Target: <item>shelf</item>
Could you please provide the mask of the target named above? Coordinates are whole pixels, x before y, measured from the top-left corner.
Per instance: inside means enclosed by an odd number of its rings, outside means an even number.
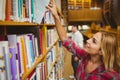
[[[45,26],[54,27],[56,25],[54,24],[39,24],[26,22],[19,22],[7,21],[0,21],[0,26],[5,26],[9,27],[10,26]]]
[[[38,57],[35,61],[34,65],[30,68],[27,70],[28,71],[24,73],[22,77],[22,80],[26,80],[27,76],[34,70],[39,63],[43,61],[43,60],[47,54],[53,47],[58,41],[60,39],[56,39],[58,40],[46,51],[46,53]]]
[[[42,26],[53,27],[56,25],[54,24],[41,24]]]
[[[38,24],[26,22],[19,22],[7,21],[0,21],[0,25],[3,26],[37,26]]]

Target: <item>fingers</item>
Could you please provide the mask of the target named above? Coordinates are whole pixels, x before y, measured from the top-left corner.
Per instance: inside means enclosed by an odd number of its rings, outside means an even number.
[[[48,4],[48,6],[52,8],[53,6],[53,4]]]
[[[54,0],[50,0],[49,4],[55,5],[55,1]]]
[[[50,10],[53,8],[55,8],[56,4],[55,6],[54,0],[50,0],[49,4],[47,4],[49,5],[45,7]]]
[[[49,1],[54,3],[54,0],[51,0]]]

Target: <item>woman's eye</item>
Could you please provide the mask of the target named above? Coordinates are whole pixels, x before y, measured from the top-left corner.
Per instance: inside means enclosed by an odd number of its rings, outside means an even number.
[[[96,43],[95,39],[93,37],[93,43]]]

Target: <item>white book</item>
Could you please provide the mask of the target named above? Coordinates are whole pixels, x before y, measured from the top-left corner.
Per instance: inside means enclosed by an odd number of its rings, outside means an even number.
[[[34,11],[35,15],[34,13],[35,21],[36,23],[40,24],[42,20],[46,10],[47,10],[46,7],[49,3],[50,0],[34,0],[35,2],[34,3],[34,7],[35,13]]]
[[[5,74],[6,76],[5,71],[6,70],[0,70],[0,80],[6,80]]]
[[[21,39],[20,41],[21,36],[19,36],[21,35],[17,36],[17,42],[18,46],[17,46],[19,50],[18,49],[19,53],[18,51],[18,57],[20,57],[20,66],[19,64],[20,70],[19,68],[20,72],[20,77],[22,77],[22,75],[24,72],[23,64],[22,61],[23,63],[22,52]]]
[[[41,63],[39,63],[36,68],[36,80],[40,80],[41,79],[40,76],[41,78],[40,73],[40,69]]]
[[[18,12],[18,0],[12,0],[12,4],[13,14],[13,20],[15,21],[19,21]]]
[[[6,10],[5,12],[6,8],[6,0],[0,0],[0,20],[3,20],[4,22],[5,18],[5,14]]]
[[[0,47],[2,51],[1,51],[4,55],[5,64],[6,78],[7,80],[11,80],[12,79],[11,76],[10,61],[10,58],[8,45],[8,41],[0,41]]]
[[[28,63],[27,66],[29,69],[32,65],[32,62],[30,52],[30,41],[29,36],[25,35],[23,35],[24,37],[26,49],[27,59]]]
[[[20,73],[19,69],[19,65],[18,67],[19,63],[17,59],[16,62],[17,66],[16,64],[17,68],[17,77],[16,75],[17,79],[18,80],[20,80],[20,75],[19,71]]]
[[[35,49],[36,57],[40,56],[39,55],[38,46],[38,40],[39,39],[35,38]]]

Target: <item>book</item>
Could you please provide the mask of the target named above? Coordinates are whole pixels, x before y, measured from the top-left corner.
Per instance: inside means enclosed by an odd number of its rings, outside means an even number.
[[[34,7],[34,11],[35,9],[34,15],[35,13],[34,18],[36,23],[40,24],[42,20],[46,10],[47,10],[46,7],[49,3],[51,1],[49,0],[34,0],[34,4],[35,2]],[[43,3],[44,3],[44,4],[43,5]]]
[[[0,42],[0,80],[6,80],[6,76],[5,63],[4,57],[3,48],[1,43],[3,42],[1,40]]]
[[[5,71],[2,67],[2,70],[0,67],[0,80],[6,80],[5,74],[6,76]]]
[[[18,61],[19,65],[18,63],[19,68],[19,72],[20,78],[21,79],[24,72],[23,62],[22,49],[21,38],[20,40],[21,36],[19,36],[21,35],[17,36],[17,48],[18,54],[17,59],[18,57]]]
[[[12,11],[13,21],[19,21],[18,12],[18,0],[12,0]]]
[[[6,0],[6,16],[5,20],[8,21],[12,20],[11,19],[12,11],[12,4],[11,6],[12,0]]]
[[[26,47],[25,49],[26,45],[25,47],[25,41],[23,36],[21,35],[20,39],[22,51],[22,55],[23,61],[22,60],[24,71],[25,73],[27,70],[27,60]]]
[[[39,29],[39,34],[40,38],[39,36],[40,40],[39,38],[40,48],[41,54],[43,54],[43,38],[42,34],[43,36],[42,31],[43,30]]]
[[[6,6],[6,0],[0,0],[0,20],[4,21],[5,19]]]
[[[4,56],[5,67],[6,75],[6,80],[11,80],[11,75],[10,62],[10,58],[8,45],[8,41],[0,41],[0,45],[2,52],[2,53]]]
[[[29,75],[27,78],[27,80],[36,80],[36,71],[34,69]]]
[[[11,67],[12,80],[18,80],[17,75],[17,70],[16,57],[16,51],[14,47],[11,47],[10,46],[9,51],[11,55],[10,61]]]
[[[14,54],[11,54],[15,56],[14,57],[13,59],[16,61],[14,62],[15,64],[15,69],[16,67],[15,71],[16,69],[16,74],[15,78],[19,79],[20,77],[19,78],[20,73],[19,75],[19,68],[21,68],[17,65],[19,65],[18,60],[19,62],[18,58],[18,54],[17,45],[17,35],[15,34],[11,34],[7,35],[9,47],[10,47],[9,51],[10,49],[13,50],[11,48],[15,48],[14,52],[15,50]],[[13,52],[12,50],[11,52]],[[11,66],[13,66],[12,64]],[[16,59],[14,59],[14,58],[15,58]],[[12,60],[12,59],[11,58],[11,60]],[[14,72],[13,71],[13,73],[14,73]]]
[[[30,41],[30,45],[29,50],[30,48],[30,54],[32,59],[32,63],[34,63],[35,58],[36,54],[35,49],[35,39],[33,34],[25,34],[29,37]]]

